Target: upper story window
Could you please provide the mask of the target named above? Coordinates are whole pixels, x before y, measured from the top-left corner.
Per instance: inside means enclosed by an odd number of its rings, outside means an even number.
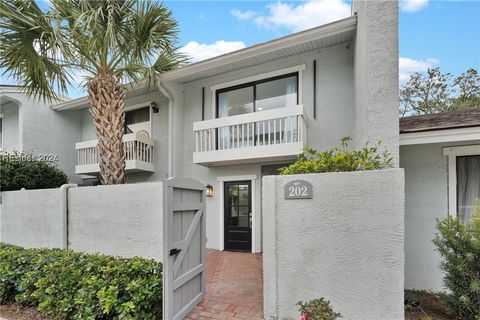
[[[299,100],[298,93],[298,72],[280,76],[273,78],[261,80],[219,90],[216,91],[217,111],[217,117],[219,118],[260,111],[297,105]]]
[[[148,105],[147,107],[143,107],[125,111],[125,134],[136,133],[144,133],[150,138],[152,134],[151,111]]]

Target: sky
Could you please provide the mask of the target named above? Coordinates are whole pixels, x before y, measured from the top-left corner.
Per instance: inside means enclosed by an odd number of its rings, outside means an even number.
[[[315,0],[293,1],[276,0],[268,1],[198,1],[170,0],[165,3],[179,23],[179,45],[182,51],[191,57],[191,61],[198,61],[218,55],[236,50],[347,17],[351,14],[351,0]],[[446,1],[434,0],[400,0],[399,32],[400,40],[400,84],[405,83],[413,72],[425,72],[429,67],[439,67],[442,71],[458,75],[471,67],[480,70],[480,20],[478,16],[480,9],[480,0],[461,1],[455,0]],[[73,87],[69,92],[69,96],[73,98],[83,95],[82,90]],[[1,78],[1,83],[11,83],[11,79]]]

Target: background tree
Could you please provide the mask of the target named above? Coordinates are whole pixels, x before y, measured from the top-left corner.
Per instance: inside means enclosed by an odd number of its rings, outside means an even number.
[[[449,91],[450,89],[448,83],[451,77],[450,73],[442,74],[438,68],[433,69],[428,69],[426,74],[414,73],[400,91],[401,113],[403,116],[409,113],[424,114],[445,111],[449,109]]]
[[[409,81],[403,85],[400,91],[400,113],[402,116],[420,114],[428,114],[460,109],[475,108],[480,108],[480,76],[475,68],[471,68],[454,79],[450,73],[442,73],[439,68],[429,68],[426,73],[415,73],[411,75]]]
[[[452,99],[454,109],[480,108],[480,76],[475,68],[470,68],[464,73],[457,77],[453,82],[454,87],[458,93],[457,97]]]
[[[0,66],[30,94],[49,100],[57,99],[58,94],[65,94],[76,74],[85,74],[86,86],[88,90],[89,101],[98,140],[98,147],[100,158],[100,179],[102,184],[116,184],[125,182],[125,159],[122,141],[125,121],[124,104],[126,89],[123,84],[137,82],[146,79],[148,85],[154,83],[157,74],[176,67],[185,60],[176,50],[177,24],[170,11],[157,1],[111,0],[51,0],[49,10],[45,12],[32,0],[5,0],[0,2]]]

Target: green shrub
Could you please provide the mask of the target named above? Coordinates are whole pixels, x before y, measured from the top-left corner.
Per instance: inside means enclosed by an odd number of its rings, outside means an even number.
[[[345,137],[341,139],[341,147],[335,147],[327,151],[320,152],[308,147],[305,148],[303,153],[299,156],[296,162],[284,168],[280,169],[280,174],[285,175],[313,173],[336,172],[354,171],[373,170],[382,169],[386,167],[392,167],[392,163],[393,159],[387,151],[380,152],[381,141],[378,141],[373,147],[366,146],[360,150],[352,151],[348,150],[348,144],[353,140],[349,137]]]
[[[330,305],[330,301],[326,300],[323,297],[319,299],[314,299],[307,302],[300,301],[296,304],[300,306],[299,310],[302,316],[301,320],[302,319],[307,320],[333,320],[337,319],[342,316],[340,313],[336,313]]]
[[[0,303],[14,300],[23,304],[33,305],[55,319],[154,319],[161,318],[162,310],[162,264],[157,262],[136,257],[127,259],[96,254],[94,255],[59,249],[26,249],[16,246],[0,243]]]
[[[442,257],[441,267],[445,274],[443,279],[445,287],[450,291],[443,300],[443,302],[449,313],[457,319],[466,320],[480,320],[480,201],[477,200],[477,206],[471,220],[466,224],[462,224],[460,219],[450,216],[444,220],[437,223],[437,228],[439,232],[433,240]]]
[[[28,189],[37,189],[56,188],[68,182],[66,174],[56,167],[53,163],[44,161],[36,160],[32,154],[26,154],[16,153],[12,154],[4,153],[0,153],[0,174],[1,180],[0,187],[0,191],[19,190],[23,188]]]

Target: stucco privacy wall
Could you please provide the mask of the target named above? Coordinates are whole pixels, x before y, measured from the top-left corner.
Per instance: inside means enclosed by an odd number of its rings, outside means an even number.
[[[66,185],[56,189],[10,191],[1,193],[2,202],[0,220],[0,241],[31,248],[47,247],[54,248],[66,248],[66,196],[67,188],[72,185]]]
[[[94,253],[95,252],[126,257],[140,256],[161,261],[163,252],[163,182],[150,183],[87,187],[68,189],[68,230],[69,248],[74,250]]]
[[[94,253],[95,252],[126,257],[141,256],[161,261],[163,252],[163,182],[154,183],[130,184],[111,186],[79,187],[72,185],[65,185],[58,189],[11,191],[2,193],[2,202],[0,219],[1,241],[28,247],[66,248],[68,238],[68,248],[74,250]]]
[[[357,16],[357,28],[355,42],[354,67],[355,95],[355,130],[354,137],[357,148],[361,147],[368,141],[382,140],[394,159],[395,166],[398,166],[399,158],[398,110],[399,106],[398,92],[399,88],[398,81],[398,62],[399,58],[398,39],[398,0],[380,0],[376,1],[364,0],[353,0],[352,5],[352,10]]]
[[[287,318],[298,318],[297,301],[323,297],[331,301],[335,310],[342,314],[342,319],[404,319],[403,299],[404,277],[404,180],[402,168],[389,170],[341,173],[332,173],[286,176],[268,176],[263,178],[263,206],[264,268],[264,317]],[[298,179],[305,180],[313,185],[313,199],[284,200],[284,187],[287,182]]]
[[[443,148],[461,145],[479,144],[480,140],[457,143],[443,143],[400,146],[400,165],[405,171],[405,268],[405,288],[410,289],[437,291],[444,291],[442,280],[443,275],[439,267],[441,259],[432,241],[436,232],[436,219],[445,219],[448,215],[448,158],[442,154]]]

